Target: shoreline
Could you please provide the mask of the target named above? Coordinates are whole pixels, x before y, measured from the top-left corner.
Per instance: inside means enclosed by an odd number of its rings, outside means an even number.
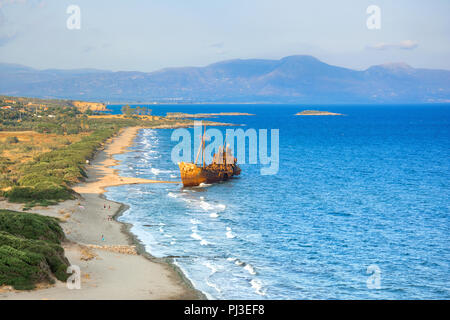
[[[112,156],[126,152],[133,142],[141,127],[127,127],[104,143],[103,147],[98,149],[93,159],[86,167],[88,179],[74,186],[73,190],[77,193],[77,199],[65,201],[53,206],[45,207],[34,207],[31,212],[58,218],[62,220],[61,224],[67,239],[62,245],[71,264],[79,266],[81,271],[81,290],[69,290],[63,282],[57,281],[52,285],[38,285],[37,289],[26,291],[13,290],[9,287],[0,287],[0,299],[53,299],[57,300],[74,299],[104,299],[108,300],[121,299],[179,299],[186,300],[207,299],[201,291],[197,290],[171,258],[155,258],[145,250],[144,246],[130,230],[133,225],[116,220],[130,207],[125,204],[110,200],[104,195],[106,187],[130,184],[155,183],[180,183],[172,181],[162,181],[120,176],[117,169],[112,168],[120,162]],[[0,208],[22,211],[23,205],[0,201]]]

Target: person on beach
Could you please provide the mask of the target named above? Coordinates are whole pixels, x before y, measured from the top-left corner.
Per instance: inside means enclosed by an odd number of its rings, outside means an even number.
[[[104,235],[102,233],[102,241],[105,241]]]
[[[104,204],[104,209],[106,209],[106,204]]]

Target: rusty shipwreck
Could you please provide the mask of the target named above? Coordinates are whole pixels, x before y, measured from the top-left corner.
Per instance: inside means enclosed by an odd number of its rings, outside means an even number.
[[[179,165],[182,182],[184,187],[198,186],[203,183],[205,184],[209,184],[227,180],[234,176],[240,175],[241,170],[237,164],[237,160],[231,153],[230,149],[226,145],[219,147],[218,152],[214,154],[212,163],[208,165],[205,164],[205,136],[203,134],[201,144],[197,153],[196,159],[194,163],[190,163],[180,162]],[[196,165],[199,157],[201,151],[203,161],[203,165]]]

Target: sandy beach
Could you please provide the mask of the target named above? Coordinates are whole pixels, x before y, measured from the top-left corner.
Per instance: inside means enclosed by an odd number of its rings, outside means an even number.
[[[54,206],[44,207],[35,207],[31,211],[39,214],[61,218],[67,240],[63,245],[66,256],[72,265],[79,266],[81,271],[81,289],[68,289],[65,283],[58,281],[53,285],[30,291],[16,291],[6,287],[0,288],[0,299],[203,299],[203,295],[193,288],[178,269],[167,261],[152,257],[144,252],[132,235],[128,233],[128,226],[114,220],[127,207],[123,204],[107,200],[102,196],[106,187],[126,184],[149,183],[176,183],[178,182],[159,181],[119,176],[113,166],[118,163],[112,156],[127,151],[140,127],[131,127],[123,130],[115,137],[106,143],[104,147],[86,167],[89,179],[73,188],[79,195],[77,199],[66,201]],[[22,205],[0,201],[0,208],[21,211]]]

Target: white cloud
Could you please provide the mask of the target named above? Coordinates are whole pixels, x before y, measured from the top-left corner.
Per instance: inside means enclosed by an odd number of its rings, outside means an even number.
[[[369,49],[379,50],[398,49],[408,50],[412,50],[418,47],[419,43],[417,41],[409,40],[403,40],[403,41],[392,43],[381,42],[374,45],[368,46]]]
[[[23,3],[27,2],[25,1],[27,0],[0,0],[0,8],[8,4]]]

